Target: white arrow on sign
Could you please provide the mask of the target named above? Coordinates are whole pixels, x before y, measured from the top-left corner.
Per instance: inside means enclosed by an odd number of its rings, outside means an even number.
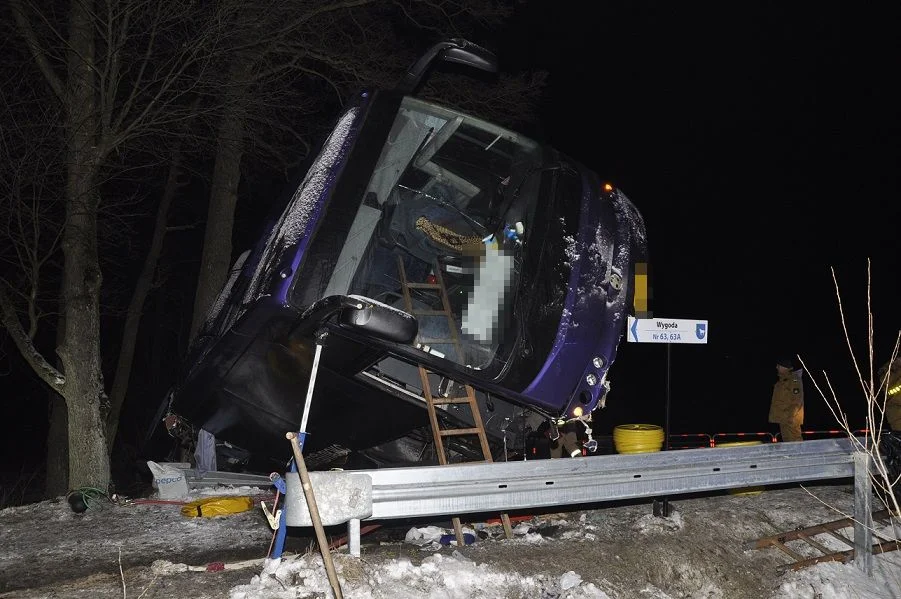
[[[673,343],[706,344],[708,335],[708,320],[670,319],[656,318],[640,319],[629,316],[628,321],[628,328],[627,341],[641,343]]]

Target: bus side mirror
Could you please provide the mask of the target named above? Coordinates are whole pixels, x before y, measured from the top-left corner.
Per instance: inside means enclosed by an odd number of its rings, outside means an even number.
[[[418,323],[415,317],[411,314],[363,296],[351,295],[347,299],[339,313],[338,318],[339,324],[381,339],[402,344],[411,344],[415,339],[418,332]]]
[[[407,72],[398,86],[398,90],[406,94],[411,94],[418,88],[429,68],[436,59],[442,60],[468,66],[491,73],[497,72],[499,68],[497,58],[492,52],[464,39],[456,38],[436,43],[425,52]]]

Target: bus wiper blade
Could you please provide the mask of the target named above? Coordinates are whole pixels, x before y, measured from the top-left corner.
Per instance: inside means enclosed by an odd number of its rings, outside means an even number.
[[[402,184],[397,184],[397,187],[419,194],[436,202],[445,207],[453,209],[457,213],[472,226],[481,228],[482,232],[487,233],[488,229],[482,224],[468,215],[464,211],[454,204],[444,199],[430,194],[422,190],[409,187]],[[474,230],[478,235],[481,232]]]

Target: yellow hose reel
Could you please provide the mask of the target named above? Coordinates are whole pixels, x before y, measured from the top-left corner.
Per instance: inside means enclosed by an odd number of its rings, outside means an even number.
[[[626,424],[615,426],[613,434],[613,440],[617,452],[623,454],[643,453],[660,451],[663,445],[664,437],[664,432],[661,426],[649,424]]]

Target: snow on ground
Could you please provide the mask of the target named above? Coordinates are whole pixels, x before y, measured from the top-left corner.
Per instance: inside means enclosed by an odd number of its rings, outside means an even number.
[[[505,539],[498,525],[467,529],[477,540],[464,548],[439,542],[451,530],[430,524],[411,525],[404,537],[370,544],[364,535],[361,558],[349,556],[344,548],[331,552],[343,596],[349,599],[471,598],[614,599],[639,597],[652,599],[753,597],[831,599],[901,597],[901,560],[897,551],[873,556],[873,574],[869,578],[852,564],[826,563],[785,573],[778,569],[789,561],[775,549],[745,550],[746,541],[840,518],[854,503],[850,486],[822,486],[810,492],[800,487],[773,489],[755,495],[721,494],[689,498],[671,497],[669,518],[655,517],[646,501],[534,516],[516,523],[514,539]],[[259,510],[209,518],[183,516],[179,505],[141,500],[113,502],[98,499],[82,514],[73,513],[64,498],[0,510],[0,596],[33,599],[40,597],[140,597],[226,597],[230,599],[291,599],[333,596],[321,555],[315,546],[274,559],[265,559],[273,536]],[[252,495],[258,506],[263,488],[220,488],[204,491],[205,495]],[[836,540],[819,539],[831,549],[845,549]],[[889,538],[893,532],[882,527],[876,533]]]
[[[571,599],[607,599],[608,595],[589,582],[583,582],[578,574],[573,571],[562,573],[555,581],[514,572],[503,572],[484,564],[478,564],[455,551],[449,556],[438,554],[429,556],[416,567],[408,558],[388,560],[362,578],[349,580],[345,575],[342,591],[345,597],[384,599],[418,599],[425,597],[448,599],[464,599],[472,597],[556,597]],[[313,596],[317,593],[329,594],[331,588],[320,557],[306,556],[284,561],[269,560],[261,573],[248,584],[235,587],[229,594],[231,599],[268,599]],[[291,581],[290,586],[283,581]]]

